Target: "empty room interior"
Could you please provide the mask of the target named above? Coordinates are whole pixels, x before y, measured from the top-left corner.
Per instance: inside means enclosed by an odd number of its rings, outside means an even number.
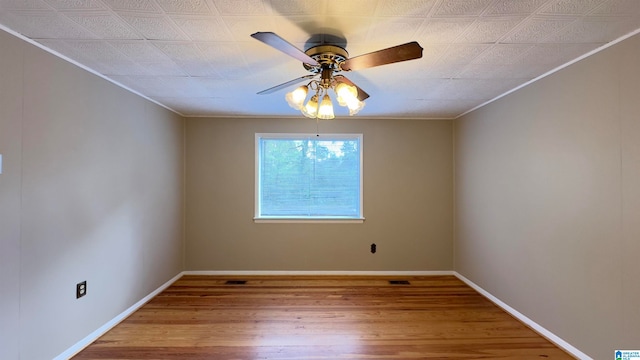
[[[615,359],[615,352],[640,348],[640,1],[630,0],[311,0],[154,0],[126,1],[0,0],[0,360],[87,359],[96,339],[96,358],[287,359],[521,359],[560,358],[536,349],[526,330],[571,359]],[[161,345],[176,342],[170,324],[143,340],[166,355],[108,353],[120,342],[106,338],[121,326],[143,325],[147,316],[208,299],[197,312],[216,320],[199,322],[200,338],[186,343],[182,355],[206,343],[208,353],[180,357]],[[482,305],[481,320],[464,318],[464,311],[450,312],[458,325],[429,325],[427,320],[466,302]],[[302,308],[306,298],[333,320],[303,325],[305,314],[287,323],[283,317]],[[245,320],[256,326],[283,319],[282,333],[257,332],[242,339],[231,337]],[[278,312],[243,311],[253,297],[281,301]],[[486,325],[489,315],[513,320],[513,340],[500,340],[501,325]],[[393,340],[377,329],[376,316],[388,316],[396,326]],[[350,316],[370,324],[350,333]],[[179,295],[197,285],[201,294]],[[254,352],[232,353],[244,346]],[[228,326],[216,326],[220,315]],[[488,347],[502,341],[502,349]]]

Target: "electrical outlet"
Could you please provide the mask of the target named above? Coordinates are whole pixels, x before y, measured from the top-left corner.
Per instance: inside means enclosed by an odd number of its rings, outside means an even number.
[[[76,285],[76,298],[80,298],[86,295],[87,291],[87,283],[88,282],[84,281],[82,282],[81,282]]]
[[[375,254],[377,250],[377,246],[374,242],[372,245],[371,243],[370,250],[372,254]]]

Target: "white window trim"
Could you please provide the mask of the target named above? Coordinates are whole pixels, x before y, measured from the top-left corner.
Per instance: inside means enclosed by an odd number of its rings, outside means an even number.
[[[365,221],[363,204],[364,193],[363,180],[364,167],[363,157],[363,134],[320,134],[298,133],[256,133],[254,145],[255,152],[254,157],[255,161],[254,192],[254,215],[253,219],[255,223],[362,223]],[[276,139],[285,139],[298,138],[300,137],[310,137],[336,139],[349,139],[358,138],[360,147],[359,151],[360,159],[360,211],[361,217],[357,218],[349,217],[287,217],[283,216],[277,217],[271,217],[259,216],[259,207],[260,191],[259,184],[260,168],[259,153],[260,149],[259,142],[261,138]]]

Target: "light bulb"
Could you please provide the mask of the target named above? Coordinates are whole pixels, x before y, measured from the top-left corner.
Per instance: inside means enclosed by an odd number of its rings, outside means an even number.
[[[321,119],[335,119],[333,107],[330,97],[325,93],[319,107],[317,117]]]
[[[289,106],[297,110],[301,110],[303,106],[304,101],[307,97],[308,89],[306,86],[301,86],[286,94],[285,98]]]

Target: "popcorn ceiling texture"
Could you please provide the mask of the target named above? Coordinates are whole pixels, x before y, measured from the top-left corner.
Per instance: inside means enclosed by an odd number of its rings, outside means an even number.
[[[372,96],[360,117],[454,118],[553,69],[640,28],[640,2],[632,0],[474,0],[380,0],[376,1],[304,0],[196,0],[185,1],[153,0],[132,1],[112,0],[74,1],[68,0],[0,0],[0,24],[37,42],[185,116],[257,116],[298,117],[300,113],[289,108],[283,99],[284,93],[258,96],[257,92],[307,74],[299,62],[249,37],[256,31],[272,31],[304,50],[312,34],[324,33],[343,36],[347,41],[347,51],[354,56],[417,40],[425,49],[423,59],[350,73],[348,77]]]

